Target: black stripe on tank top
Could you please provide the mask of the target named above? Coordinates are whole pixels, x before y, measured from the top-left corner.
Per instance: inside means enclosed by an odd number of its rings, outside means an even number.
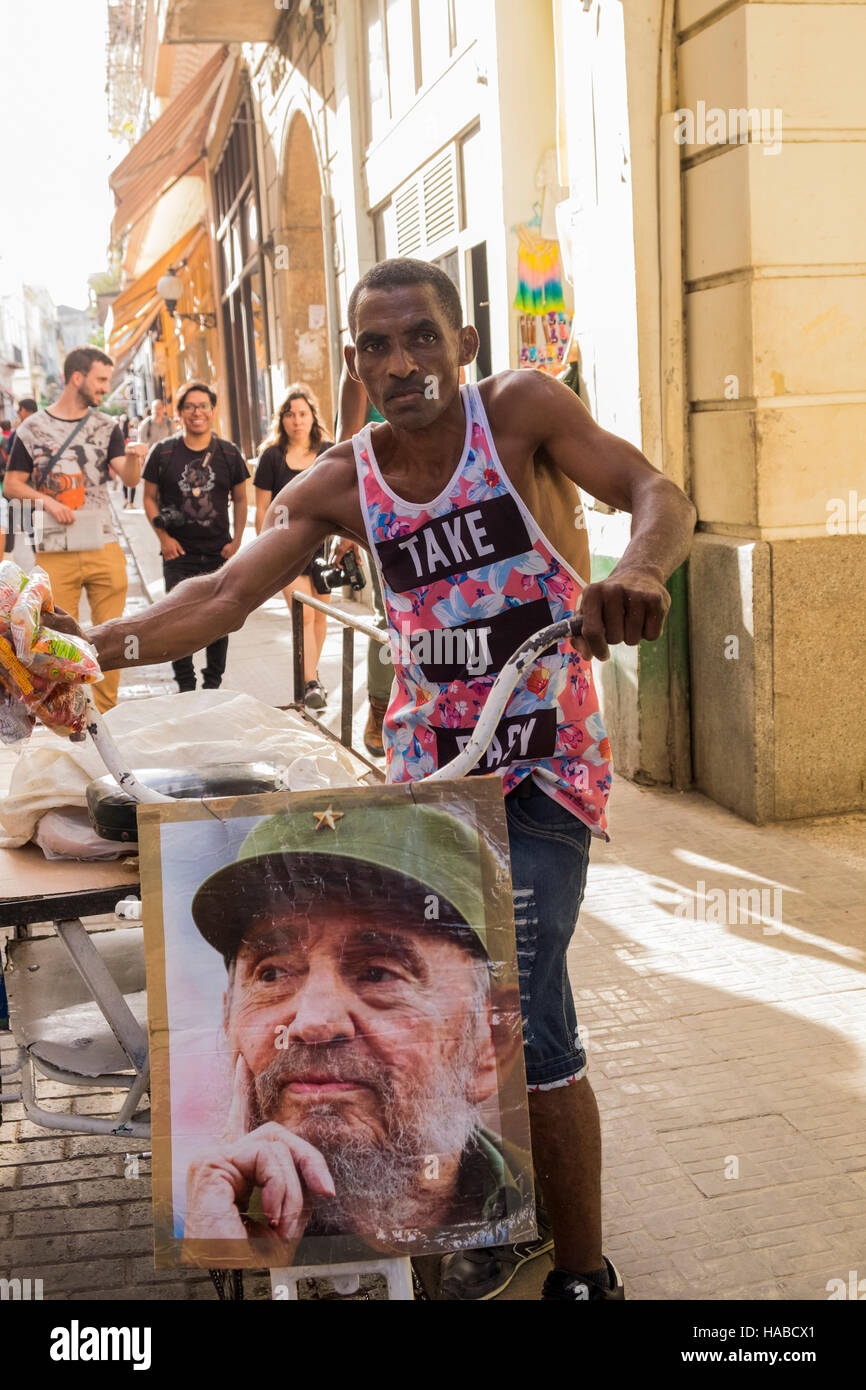
[[[452,627],[409,631],[408,624],[399,641],[400,665],[417,664],[428,681],[444,685],[456,680],[476,679],[497,674],[521,644],[553,621],[548,599],[543,598],[505,608],[497,615]]]
[[[403,593],[464,572],[495,564],[532,550],[532,543],[518,505],[513,496],[508,494],[460,508],[424,523],[409,535],[377,543],[376,548],[387,584],[394,592]]]
[[[551,756],[555,753],[557,733],[557,716],[555,708],[541,708],[531,713],[503,719],[497,727],[493,739],[479,762],[467,775],[485,775],[518,761],[537,760]],[[463,749],[474,731],[472,727],[459,728],[435,728],[438,763],[440,767],[453,760]]]

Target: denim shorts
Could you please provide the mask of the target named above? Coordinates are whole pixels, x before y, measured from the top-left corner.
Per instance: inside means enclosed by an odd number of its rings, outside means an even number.
[[[553,1087],[578,1078],[586,1068],[586,1055],[580,1039],[566,957],[585,890],[591,835],[590,829],[528,777],[505,798],[510,849],[519,978],[527,1081],[530,1087]]]

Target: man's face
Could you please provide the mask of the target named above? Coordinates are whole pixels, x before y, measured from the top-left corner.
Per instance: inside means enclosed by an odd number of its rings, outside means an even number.
[[[458,389],[460,368],[472,361],[477,350],[477,336],[473,328],[451,328],[434,286],[424,284],[386,289],[365,290],[358,301],[355,343],[346,353],[349,370],[359,377],[371,402],[393,427],[410,431],[429,427],[451,403]]]
[[[74,372],[72,380],[76,386],[80,397],[83,403],[91,407],[98,407],[108,390],[113,369],[105,364],[95,363],[87,374]]]
[[[213,407],[207,394],[202,391],[194,390],[187,393],[182,402],[180,409],[180,414],[186,428],[193,433],[203,433],[210,428]]]
[[[153,405],[152,410],[152,414],[155,421],[160,422],[164,419],[165,411],[164,406],[162,401],[156,401]]]
[[[416,931],[388,923],[389,909],[366,917],[349,908],[354,920],[346,921],[345,912],[323,905],[302,922],[274,919],[249,933],[237,956],[234,981],[228,1001],[227,1031],[233,1054],[242,1054],[254,1079],[259,1121],[278,1121],[320,1149],[331,1167],[338,1194],[368,1189],[370,1197],[392,1195],[415,1178],[427,1155],[458,1158],[477,1120],[477,1106],[495,1087],[486,987],[478,988],[484,971],[462,946],[436,931]]]

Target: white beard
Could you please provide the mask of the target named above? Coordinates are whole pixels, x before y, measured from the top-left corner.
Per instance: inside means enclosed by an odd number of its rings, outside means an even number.
[[[398,1094],[390,1074],[364,1063],[382,1104],[386,1133],[381,1139],[346,1122],[341,1106],[329,1100],[308,1108],[302,1121],[292,1126],[293,1132],[319,1149],[328,1164],[336,1190],[335,1198],[316,1199],[311,1214],[311,1234],[365,1233],[424,1225],[424,1213],[435,1199],[435,1191],[421,1187],[425,1164],[432,1158],[458,1160],[479,1122],[478,1106],[467,1099],[477,1072],[478,1049],[474,1037],[466,1037],[450,1066],[431,1073],[404,1094]],[[289,1051],[256,1078],[256,1095],[261,1121],[278,1120],[283,1084],[300,1070]],[[358,1064],[348,1062],[344,1046],[329,1048],[331,1066],[357,1074]],[[316,1071],[323,1070],[325,1048],[316,1052]]]

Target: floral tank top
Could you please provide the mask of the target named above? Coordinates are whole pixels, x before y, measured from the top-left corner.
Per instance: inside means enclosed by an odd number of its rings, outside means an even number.
[[[518,646],[540,629],[575,613],[585,583],[551,545],[509,479],[499,459],[478,388],[471,384],[460,388],[466,415],[466,437],[461,461],[443,492],[430,503],[414,504],[398,497],[385,483],[373,451],[371,422],[353,439],[360,495],[371,550],[382,581],[395,679],[383,729],[389,783],[422,779],[455,757],[466,745],[499,671]],[[611,783],[611,751],[600,713],[590,665],[565,642],[533,663],[522,675],[507,704],[493,740],[472,775],[500,774],[505,795],[528,775],[597,834],[606,838],[605,807]]]

